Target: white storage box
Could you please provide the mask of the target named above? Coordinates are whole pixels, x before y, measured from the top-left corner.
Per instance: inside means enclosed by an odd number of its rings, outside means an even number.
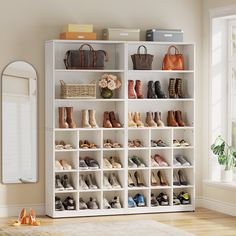
[[[105,40],[109,40],[126,41],[139,41],[140,39],[140,29],[133,29],[115,28],[108,28],[103,30],[103,39]]]

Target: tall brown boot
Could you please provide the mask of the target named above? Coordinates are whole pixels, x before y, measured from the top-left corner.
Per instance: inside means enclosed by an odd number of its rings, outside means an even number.
[[[66,107],[66,111],[67,115],[66,121],[68,124],[69,128],[76,128],[76,124],[73,119],[73,107]]]
[[[136,80],[135,88],[136,94],[138,99],[143,99],[144,97],[144,95],[142,93],[142,84],[141,80]]]
[[[134,87],[134,81],[132,80],[128,80],[128,98],[131,99],[136,99],[137,97]]]
[[[141,120],[141,116],[139,112],[135,112],[134,117],[134,121],[137,125],[139,127],[144,127],[144,125],[142,121]]]
[[[94,110],[88,110],[89,114],[89,123],[92,128],[98,128],[98,126],[96,122],[95,116],[95,112],[97,111]]]
[[[175,118],[179,126],[185,126],[185,123],[182,118],[182,112],[178,110],[179,111],[175,111]]]
[[[69,128],[69,126],[65,119],[65,109],[66,111],[65,107],[60,107],[58,108],[59,114],[59,128]]]
[[[176,80],[174,78],[170,78],[169,81],[169,85],[168,89],[169,93],[169,98],[176,98],[177,97],[175,91],[175,86]]]
[[[112,128],[112,125],[110,120],[109,113],[107,110],[105,113],[104,111],[103,122],[103,127],[106,128]]]
[[[113,127],[116,128],[120,128],[121,126],[121,125],[116,119],[115,114],[113,111],[109,113],[110,120]]]
[[[177,78],[176,81],[175,87],[175,91],[178,97],[180,98],[184,98],[183,87],[183,80],[179,78]]]
[[[146,112],[146,125],[149,127],[157,127],[157,125],[153,119],[152,112]]]
[[[161,112],[155,112],[154,121],[156,122],[158,127],[164,127],[165,126],[163,121],[161,119]]]
[[[128,127],[137,127],[137,125],[134,121],[133,113],[129,112],[128,113]]]
[[[168,111],[167,121],[167,125],[170,126],[174,127],[178,126],[178,124],[175,119],[175,115],[174,111]]]
[[[82,110],[82,128],[91,128],[91,125],[89,123],[89,119],[88,110]]]

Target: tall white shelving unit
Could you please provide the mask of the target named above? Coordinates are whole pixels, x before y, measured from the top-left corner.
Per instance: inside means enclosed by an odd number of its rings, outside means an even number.
[[[46,125],[45,129],[46,141],[45,145],[46,187],[46,214],[54,218],[99,215],[128,214],[139,213],[193,211],[195,207],[195,168],[194,145],[194,110],[195,96],[194,87],[195,69],[194,65],[195,57],[195,47],[193,43],[174,43],[184,55],[185,59],[185,71],[161,71],[162,60],[169,46],[173,43],[147,42],[94,41],[53,40],[46,42],[45,48],[46,92],[46,118]],[[94,80],[98,81],[102,73],[112,73],[118,75],[122,82],[122,86],[111,99],[102,99],[97,87],[97,99],[60,99],[60,79],[68,83],[87,83]],[[163,89],[168,95],[168,88],[169,78],[182,78],[184,82],[185,99],[128,99],[128,79],[141,80],[143,85],[143,93],[146,98],[147,90],[147,81],[152,80],[160,80]],[[84,42],[91,44],[96,49],[102,49],[107,51],[109,58],[104,70],[66,70],[63,61],[66,50],[78,49]],[[168,110],[181,110],[187,123],[186,127],[140,128],[128,128],[128,112],[141,112],[141,117],[144,122],[147,111],[162,111],[162,120],[166,123]],[[136,170],[128,168],[128,157],[135,154],[140,156],[146,164],[145,168],[136,168],[143,174],[146,187],[128,188],[128,173]],[[139,45],[146,45],[149,54],[154,54],[153,70],[134,70],[130,56],[135,53]],[[74,106],[73,116],[78,128],[72,129],[58,129],[58,108],[67,106]],[[100,128],[94,129],[81,128],[81,109],[95,109],[97,122]],[[59,196],[63,200],[68,196],[73,196],[76,201],[76,211],[55,211],[55,196]],[[103,111],[115,111],[122,125],[120,129],[114,128],[110,129],[102,128],[103,116]],[[95,190],[79,190],[79,175],[91,172],[95,177],[99,188]],[[55,174],[63,175],[67,174],[71,180],[75,190],[55,192]],[[122,188],[109,190],[103,188],[103,174],[113,171],[121,183]],[[79,158],[90,156],[96,159],[100,165],[100,169],[93,171],[79,171]],[[170,186],[151,186],[151,171],[157,172],[160,168],[164,170]],[[163,206],[151,207],[150,200],[151,193],[157,195],[162,191],[166,192],[170,200],[170,206]],[[184,186],[173,186],[173,173],[174,169],[184,169],[190,185]],[[177,194],[182,190],[187,191],[191,197],[191,205],[173,205],[173,191]],[[146,207],[128,208],[128,196],[133,196],[137,193],[143,193],[145,197]],[[99,204],[99,210],[79,210],[79,200],[80,196],[87,202],[90,197],[96,197]],[[103,157],[109,157],[113,155],[118,157],[122,165],[122,169],[103,169]],[[110,200],[115,196],[119,196],[122,204],[122,209],[103,209],[103,196]],[[158,153],[162,155],[168,163],[169,167],[161,167],[155,168],[151,167],[151,155]],[[173,167],[173,157],[177,154],[183,154],[192,165],[189,167]],[[69,171],[56,171],[54,167],[54,161],[64,159],[72,164],[73,169]],[[96,149],[79,149],[79,139],[86,139],[95,143],[100,147]],[[115,149],[103,149],[103,140],[109,138],[120,143],[123,147]],[[74,149],[70,150],[55,150],[55,140],[63,140],[73,145]],[[176,148],[172,146],[173,139],[184,139],[190,142],[191,146]],[[140,139],[145,145],[141,148],[128,148],[128,139]],[[163,139],[169,146],[164,148],[156,147],[151,147],[151,139]]]

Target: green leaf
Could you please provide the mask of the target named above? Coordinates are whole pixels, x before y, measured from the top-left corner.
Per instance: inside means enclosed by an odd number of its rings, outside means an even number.
[[[219,155],[218,157],[218,161],[220,165],[225,165],[227,159],[226,155]]]

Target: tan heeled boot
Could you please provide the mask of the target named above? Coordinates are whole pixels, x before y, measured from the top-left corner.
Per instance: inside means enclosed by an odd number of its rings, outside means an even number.
[[[82,128],[91,128],[91,125],[89,123],[89,119],[88,110],[82,110]]]
[[[59,114],[59,128],[68,128],[69,126],[65,119],[65,109],[66,111],[65,107],[60,107],[58,108]]]
[[[144,95],[142,93],[142,84],[141,80],[136,80],[135,89],[135,93],[136,91],[137,98],[142,99],[144,98]]]
[[[105,113],[104,111],[103,122],[103,127],[106,128],[112,128],[112,125],[110,120],[109,113],[107,110]]]
[[[144,125],[142,121],[141,122],[141,117],[139,116],[141,116],[139,112],[135,112],[134,115],[134,119],[133,119],[135,123],[136,123],[138,127],[144,127]]]
[[[128,127],[137,127],[137,124],[134,122],[133,117],[133,113],[129,112],[128,112]]]
[[[94,110],[88,110],[89,114],[89,123],[92,128],[98,128],[98,126],[96,122],[95,116],[95,112],[97,111]]]
[[[165,126],[163,121],[161,119],[161,112],[155,112],[155,115],[154,120],[157,124],[158,127],[164,127]]]
[[[68,124],[69,128],[76,128],[76,124],[73,120],[73,107],[66,107],[66,111],[67,115],[66,121]]]
[[[153,119],[152,112],[147,112],[146,115],[146,125],[149,127],[157,127],[157,125],[155,121]]]
[[[131,99],[136,99],[137,97],[136,92],[134,86],[134,81],[132,80],[128,80],[128,98]]]

